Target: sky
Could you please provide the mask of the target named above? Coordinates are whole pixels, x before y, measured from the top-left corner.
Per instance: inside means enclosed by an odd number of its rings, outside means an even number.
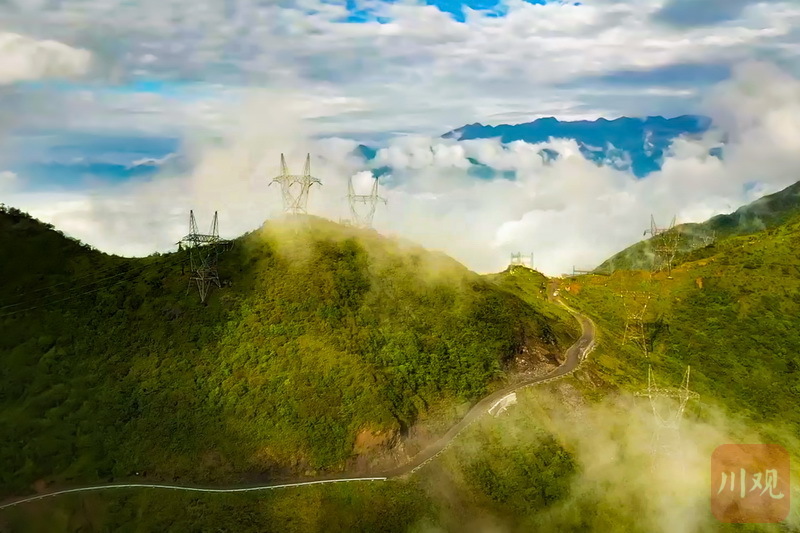
[[[381,177],[382,194],[389,202],[376,213],[375,229],[444,251],[480,273],[504,269],[512,252],[535,253],[537,267],[550,275],[595,265],[640,238],[652,212],[658,220],[700,221],[799,180],[800,156],[800,6],[796,1],[708,0],[640,0],[415,2],[287,0],[0,0],[0,203],[16,206],[106,252],[137,256],[170,249],[187,230],[189,209],[195,209],[202,226],[219,210],[221,233],[232,238],[281,213],[280,192],[267,184],[278,173],[280,152],[299,170],[306,153],[312,152],[312,169],[323,185],[310,196],[311,212],[336,220],[347,214],[346,183],[351,176],[368,191],[370,177],[352,151],[360,141],[381,148],[375,161],[393,164],[392,174]],[[639,180],[628,173],[585,161],[573,141],[556,139],[543,145],[503,144],[491,139],[460,142],[439,136],[465,124],[521,123],[548,116],[567,120],[687,114],[710,115],[718,127],[700,139],[677,139],[659,171]],[[516,178],[478,179],[467,173],[468,158],[477,155],[498,170],[514,170]],[[538,155],[543,146],[559,150],[563,157],[547,166]],[[722,161],[707,155],[726,133],[730,140]]]

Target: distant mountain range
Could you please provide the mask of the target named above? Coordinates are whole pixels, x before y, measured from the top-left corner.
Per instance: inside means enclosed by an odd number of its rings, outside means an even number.
[[[462,126],[441,136],[446,139],[464,140],[498,138],[504,145],[518,140],[533,144],[545,142],[552,138],[576,140],[582,154],[599,165],[606,165],[622,170],[631,170],[638,178],[660,169],[665,154],[674,140],[681,135],[698,136],[707,131],[712,125],[711,119],[703,116],[685,115],[673,118],[654,116],[643,118],[624,117],[612,120],[602,118],[594,121],[563,121],[550,117],[522,124],[489,126],[478,123]],[[473,173],[480,177],[490,177],[495,174],[480,161],[471,160],[474,166]],[[377,152],[376,148],[360,145],[356,152],[368,162],[373,160]],[[539,153],[547,162],[559,157],[559,153],[545,148]],[[377,177],[391,171],[387,166],[372,170]],[[721,152],[717,149],[711,151],[711,155],[721,157]]]

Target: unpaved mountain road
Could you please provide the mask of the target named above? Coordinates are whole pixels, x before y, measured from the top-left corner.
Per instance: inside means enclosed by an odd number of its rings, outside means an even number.
[[[30,502],[65,494],[129,488],[148,488],[210,493],[225,493],[248,492],[329,483],[363,481],[380,481],[410,475],[443,452],[453,443],[456,436],[488,411],[498,401],[510,394],[530,386],[546,383],[567,376],[576,370],[595,346],[596,330],[594,323],[587,317],[567,306],[561,299],[554,295],[557,288],[556,281],[551,281],[547,289],[548,300],[561,305],[579,321],[582,332],[580,338],[566,350],[564,362],[556,369],[544,376],[524,380],[499,390],[485,397],[475,404],[459,422],[452,427],[439,439],[427,447],[406,463],[395,468],[369,476],[357,476],[337,475],[287,482],[263,484],[249,486],[241,485],[227,488],[186,485],[173,485],[165,483],[135,483],[125,482],[94,485],[41,493],[36,495],[11,499],[0,505],[0,510]]]

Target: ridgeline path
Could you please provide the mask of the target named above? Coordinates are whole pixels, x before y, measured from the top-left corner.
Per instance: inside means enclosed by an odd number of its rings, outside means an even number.
[[[547,288],[547,296],[549,300],[562,306],[580,323],[582,333],[579,339],[566,350],[564,363],[547,375],[524,380],[494,392],[477,402],[458,423],[453,426],[438,440],[424,449],[406,463],[395,468],[370,476],[349,476],[342,474],[320,477],[302,481],[262,484],[249,486],[243,485],[225,488],[188,485],[173,485],[165,483],[132,483],[128,482],[110,483],[59,490],[8,500],[0,505],[1,510],[26,503],[66,494],[128,488],[147,488],[210,493],[233,493],[258,491],[330,483],[363,481],[382,481],[392,478],[398,478],[412,474],[446,450],[454,441],[457,436],[498,402],[510,394],[530,386],[546,383],[567,376],[576,370],[595,346],[596,336],[596,329],[594,324],[589,318],[568,306],[559,298],[554,295],[557,288],[556,281],[551,281]]]

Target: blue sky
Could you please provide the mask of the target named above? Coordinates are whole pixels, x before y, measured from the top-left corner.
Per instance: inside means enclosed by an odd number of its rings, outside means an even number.
[[[453,17],[455,21],[465,22],[465,8],[483,11],[492,16],[504,16],[507,12],[507,5],[498,0],[472,0],[465,2],[450,0],[427,0],[426,3]],[[348,15],[340,20],[348,22],[360,23],[373,21],[383,23],[391,21],[390,17],[381,16],[378,9],[370,8],[370,6],[362,6],[354,0],[347,0],[346,5]],[[524,0],[528,3],[541,5],[546,4],[547,0]],[[580,1],[572,3],[579,5]]]

